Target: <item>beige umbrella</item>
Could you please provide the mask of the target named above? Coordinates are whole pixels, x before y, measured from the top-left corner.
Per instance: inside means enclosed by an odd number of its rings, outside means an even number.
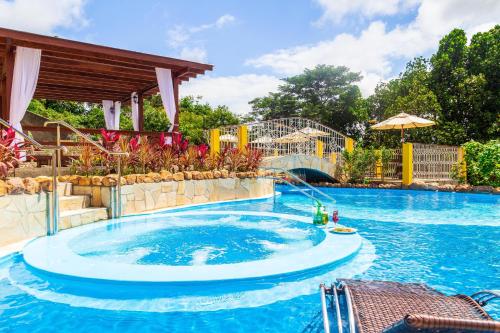
[[[306,135],[310,137],[314,137],[329,136],[330,134],[326,132],[316,129],[310,127],[306,127],[302,129],[299,132]]]
[[[310,138],[306,135],[297,131],[283,136],[274,140],[277,143],[299,143],[306,142],[310,140]]]
[[[258,144],[265,144],[272,143],[273,141],[273,139],[269,136],[263,136],[251,141],[251,143]]]
[[[370,127],[375,130],[391,130],[396,129],[401,130],[401,138],[404,143],[404,129],[426,127],[435,125],[435,122],[422,118],[412,115],[404,113],[400,113],[381,122]]]
[[[239,142],[238,141],[238,138],[235,136],[230,134],[227,134],[220,136],[219,140],[222,142],[235,143]]]

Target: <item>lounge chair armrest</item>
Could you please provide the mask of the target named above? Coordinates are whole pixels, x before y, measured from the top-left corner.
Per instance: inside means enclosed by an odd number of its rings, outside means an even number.
[[[406,315],[404,318],[396,322],[383,330],[384,333],[411,332],[431,332],[447,330],[453,331],[458,330],[461,332],[500,332],[500,322],[491,320],[476,320],[460,319],[445,317],[439,317],[427,315]]]

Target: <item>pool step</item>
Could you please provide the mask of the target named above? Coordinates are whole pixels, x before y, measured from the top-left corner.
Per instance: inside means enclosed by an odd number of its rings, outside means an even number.
[[[85,208],[88,208],[90,205],[90,197],[87,195],[70,195],[68,196],[63,196],[59,198],[59,205],[60,211],[61,213],[66,211],[77,210]]]
[[[108,219],[107,208],[101,207],[96,208],[84,208],[65,211],[61,211],[60,216],[59,228],[62,230],[65,229],[99,221],[102,220]]]

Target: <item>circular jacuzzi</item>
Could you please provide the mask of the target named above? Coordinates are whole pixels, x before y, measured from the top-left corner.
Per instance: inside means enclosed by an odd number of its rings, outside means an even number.
[[[63,231],[54,236],[39,238],[29,243],[23,250],[23,256],[26,263],[39,271],[78,278],[130,282],[186,282],[248,279],[295,274],[340,262],[356,253],[361,246],[362,240],[359,235],[335,235],[313,225],[308,217],[264,212],[219,211],[181,212],[133,216],[111,221],[97,223]]]

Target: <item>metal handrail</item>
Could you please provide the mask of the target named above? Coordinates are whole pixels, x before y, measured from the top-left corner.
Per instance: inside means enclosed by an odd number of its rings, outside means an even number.
[[[277,180],[282,181],[283,181],[288,185],[293,187],[294,188],[302,194],[308,197],[314,201],[317,202],[319,202],[319,200],[302,189],[290,182],[285,179],[279,177],[271,176],[266,176],[262,178]],[[273,188],[274,198],[276,195],[274,185]]]
[[[60,217],[59,206],[58,190],[57,167],[57,155],[60,155],[60,151],[67,149],[59,144],[61,143],[59,141],[56,146],[50,145],[43,145],[31,137],[11,126],[12,125],[0,118],[0,124],[11,129],[24,140],[30,142],[32,146],[38,149],[43,150],[52,150],[52,193],[51,197],[52,201],[50,218],[47,221],[47,235],[55,235],[58,231],[58,226]]]
[[[340,304],[337,289],[337,288],[334,283],[331,287],[332,290],[333,288],[333,296],[335,301],[336,315],[337,317],[338,333],[343,333],[342,321],[340,309]]]
[[[78,137],[83,139],[89,143],[93,145],[101,151],[111,156],[126,156],[130,155],[126,152],[117,152],[111,151],[107,149],[99,143],[92,139],[87,135],[83,133],[76,128],[66,122],[62,120],[55,120],[53,121],[47,121],[44,123],[44,127],[47,127],[47,125],[56,124],[57,126],[56,139],[57,145],[60,145],[61,135],[60,126],[63,126],[75,133]],[[122,171],[121,168],[121,160],[119,157],[117,160],[117,170],[118,174],[117,185],[117,203],[118,203],[116,211],[113,212],[113,217],[117,218],[121,217],[122,213],[121,186]],[[57,158],[58,169],[58,173],[60,174],[61,160],[61,155],[59,150]]]
[[[318,193],[323,196],[335,203],[336,201],[334,198],[328,195],[322,191],[314,187],[297,176],[287,170],[282,168],[272,167],[266,167],[262,169],[269,170],[276,170],[280,171],[293,178],[314,192]]]
[[[347,286],[344,286],[343,288],[347,306],[348,319],[349,327],[349,332],[352,333],[356,333],[355,324],[354,318],[352,301],[351,297],[350,292]]]
[[[324,284],[320,284],[320,288],[321,306],[322,310],[323,324],[325,333],[330,333],[330,328],[326,304],[326,288]]]
[[[484,306],[488,304],[491,301],[495,299],[500,299],[500,293],[496,291],[489,290],[485,290],[473,294],[473,295],[469,296],[476,301],[479,305]]]

